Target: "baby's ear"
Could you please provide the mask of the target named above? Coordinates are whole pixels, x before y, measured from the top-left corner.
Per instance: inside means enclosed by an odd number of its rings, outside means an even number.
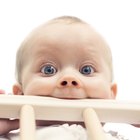
[[[111,86],[112,98],[115,99],[117,95],[117,84],[116,83],[112,83]]]
[[[18,83],[17,83],[13,85],[13,93],[16,95],[22,95],[23,94],[21,85]]]

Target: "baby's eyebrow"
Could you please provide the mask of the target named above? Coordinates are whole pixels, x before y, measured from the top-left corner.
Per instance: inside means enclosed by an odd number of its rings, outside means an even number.
[[[53,63],[58,61],[57,57],[54,55],[49,53],[44,52],[37,54],[33,60],[33,65],[37,66],[35,65],[39,66],[42,65],[46,63]]]
[[[40,47],[38,51],[37,49],[36,55],[38,56],[47,55],[54,55],[56,53],[60,52],[60,48],[57,46],[52,46],[48,44],[44,45],[38,47]]]

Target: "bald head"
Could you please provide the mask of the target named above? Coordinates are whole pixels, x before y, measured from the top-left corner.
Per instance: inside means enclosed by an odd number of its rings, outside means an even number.
[[[110,71],[111,79],[111,81],[113,77],[112,62],[112,57],[110,49],[108,45],[101,35],[94,30],[89,24],[76,17],[67,16],[63,16],[61,17],[55,18],[51,20],[46,23],[39,26],[32,31],[25,39],[22,43],[17,52],[16,65],[16,77],[18,82],[21,83],[21,77],[24,67],[27,63],[30,55],[31,55],[33,47],[35,47],[36,42],[43,40],[44,40],[44,36],[47,41],[53,38],[53,36],[56,36],[55,30],[61,29],[60,35],[61,34],[66,34],[65,33],[65,32],[63,33],[63,29],[66,27],[68,32],[69,32],[73,29],[79,28],[83,29],[87,28],[87,30],[80,30],[80,33],[78,29],[76,33],[75,31],[74,34],[80,35],[81,34],[85,34],[83,40],[85,41],[89,41],[88,38],[86,40],[86,34],[88,34],[91,29],[91,37],[92,35],[91,41],[93,41],[96,47],[97,46],[98,46],[102,53],[102,55],[106,62],[108,66]],[[67,42],[71,43],[69,38]],[[73,37],[69,35],[68,38]],[[77,36],[77,41],[78,41],[78,37]],[[52,30],[53,28],[53,32],[52,34]],[[60,41],[60,38],[59,39]]]

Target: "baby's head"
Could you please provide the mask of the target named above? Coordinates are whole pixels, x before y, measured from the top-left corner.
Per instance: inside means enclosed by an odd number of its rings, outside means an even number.
[[[105,41],[100,34],[95,31],[90,25],[76,17],[64,16],[53,19],[46,23],[38,27],[30,33],[28,37],[24,40],[19,49],[17,53],[16,68],[16,73],[18,84],[14,85],[13,90],[15,94],[36,95],[46,96],[50,96],[58,98],[69,98],[73,99],[82,98],[115,98],[116,94],[116,84],[113,83],[113,77],[112,58],[110,49]]]

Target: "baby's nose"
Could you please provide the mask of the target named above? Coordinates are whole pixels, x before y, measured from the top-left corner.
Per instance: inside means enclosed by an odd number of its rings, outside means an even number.
[[[59,86],[57,87],[73,87],[80,88],[82,84],[81,83],[81,82],[78,78],[69,76],[64,76],[66,77],[63,77],[59,80],[57,85]]]

